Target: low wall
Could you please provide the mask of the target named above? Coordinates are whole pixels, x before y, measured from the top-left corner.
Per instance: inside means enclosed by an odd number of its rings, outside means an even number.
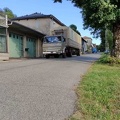
[[[0,60],[9,60],[9,54],[7,53],[0,53]]]

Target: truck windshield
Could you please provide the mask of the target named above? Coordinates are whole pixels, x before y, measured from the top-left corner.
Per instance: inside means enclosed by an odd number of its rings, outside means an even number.
[[[49,37],[45,37],[44,39],[44,43],[54,43],[61,42],[61,36],[51,36]]]

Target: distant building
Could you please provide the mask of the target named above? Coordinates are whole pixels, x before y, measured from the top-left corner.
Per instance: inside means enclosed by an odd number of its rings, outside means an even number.
[[[93,43],[92,45],[92,39],[90,37],[84,36],[83,39],[86,40],[87,44],[88,53],[92,53],[92,47]]]
[[[85,54],[86,53],[88,49],[87,48],[87,41],[82,38],[82,54]]]

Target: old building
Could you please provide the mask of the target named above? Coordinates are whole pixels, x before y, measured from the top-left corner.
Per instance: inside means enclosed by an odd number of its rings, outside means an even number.
[[[9,40],[9,54],[10,52],[9,56],[14,58],[19,57],[17,58],[22,57],[41,57],[42,55],[42,39],[44,36],[44,34],[43,34],[28,27],[27,27],[15,22],[10,23],[13,25],[9,25],[8,30],[9,38],[8,36]]]
[[[32,14],[23,16],[12,19],[12,21],[14,21],[23,25],[31,28],[47,35],[50,35],[51,31],[51,29],[53,29],[57,27],[64,26],[65,26],[64,24],[55,17],[52,15],[46,15],[39,13],[34,13]]]
[[[84,36],[83,38],[87,43],[87,48],[88,50],[87,49],[88,53],[92,53],[92,39],[90,37]]]
[[[61,34],[61,30],[63,30],[63,29],[68,27],[62,23],[62,22],[52,15],[50,14],[51,15],[46,15],[39,13],[36,13],[32,14],[19,17],[12,19],[12,21],[14,21],[18,23],[31,28],[45,34],[49,36],[50,35]],[[71,38],[74,38],[75,40],[77,39],[78,41],[77,41],[80,45],[81,48],[81,35],[79,41],[77,37],[76,39],[75,37],[79,35],[73,35],[71,31]],[[57,33],[56,31],[57,29]]]
[[[20,24],[12,21],[8,21],[5,17],[0,15],[0,60],[8,60],[10,58],[15,58],[30,57],[41,57],[42,55],[42,40],[45,35],[45,34],[42,33],[33,29]]]
[[[51,35],[54,29],[56,28],[67,27],[62,22],[52,15],[46,15],[39,13],[35,13],[33,14],[27,15],[19,17],[17,17],[9,21],[9,22],[4,20],[4,21],[6,25],[2,25],[0,22],[0,59],[6,59],[13,58],[32,57],[42,57],[42,53],[43,53],[42,49],[43,49],[42,45],[43,45],[42,41],[44,36],[47,35]],[[81,45],[81,41],[77,41],[80,43]]]
[[[85,54],[88,50],[87,45],[87,41],[82,38],[82,54]]]
[[[1,14],[0,15],[0,60],[5,60],[9,59],[8,47],[7,34],[7,27],[8,29],[7,22],[7,17]]]

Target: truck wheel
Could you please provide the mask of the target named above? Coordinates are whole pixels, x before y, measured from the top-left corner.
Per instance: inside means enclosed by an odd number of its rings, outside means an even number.
[[[79,52],[77,55],[78,56],[80,56]]]
[[[50,56],[48,55],[46,55],[46,59],[50,58]]]
[[[72,57],[72,52],[70,52],[70,57]]]
[[[70,48],[68,48],[67,56],[70,57],[72,57],[72,49]]]
[[[72,57],[72,52],[71,51],[68,53],[68,57]]]
[[[53,56],[56,58],[59,58],[59,55],[58,54]]]
[[[63,53],[62,56],[62,58],[66,58],[66,53]]]
[[[80,56],[80,51],[78,50],[77,52],[77,56]]]

